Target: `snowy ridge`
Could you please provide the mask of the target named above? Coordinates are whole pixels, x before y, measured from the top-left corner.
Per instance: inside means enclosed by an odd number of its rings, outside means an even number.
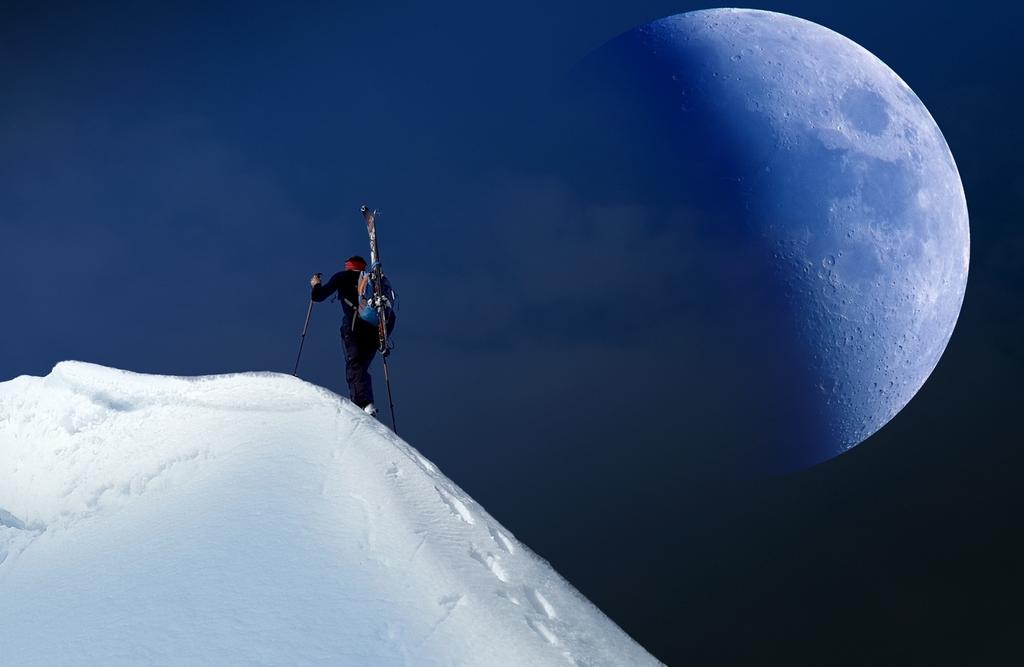
[[[2,662],[10,664],[196,664],[637,665],[658,663],[412,447],[342,397],[289,376],[261,373],[185,378],[140,375],[77,362],[63,362],[45,378],[21,377],[0,384],[0,603]]]

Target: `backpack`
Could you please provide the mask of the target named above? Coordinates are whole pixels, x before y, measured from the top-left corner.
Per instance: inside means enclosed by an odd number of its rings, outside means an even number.
[[[375,296],[373,268],[369,268],[361,272],[357,283],[358,305],[357,312],[359,318],[375,326],[379,326],[379,314],[374,302]],[[394,321],[393,315],[397,300],[397,295],[394,291],[387,277],[381,272],[380,277],[381,287],[380,291],[385,320],[390,323]]]

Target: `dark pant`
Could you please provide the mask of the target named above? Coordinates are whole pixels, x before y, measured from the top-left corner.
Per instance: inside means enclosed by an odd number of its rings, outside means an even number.
[[[351,324],[342,327],[341,332],[346,361],[346,377],[352,400],[360,409],[373,402],[373,394],[371,377],[369,373],[370,365],[378,350],[378,333],[377,328],[357,318],[354,329]]]

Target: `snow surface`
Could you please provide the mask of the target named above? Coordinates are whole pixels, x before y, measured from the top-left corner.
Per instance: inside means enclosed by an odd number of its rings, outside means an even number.
[[[409,445],[344,398],[290,376],[262,373],[187,378],[141,375],[78,362],[62,362],[45,378],[23,376],[0,384],[0,663],[14,665],[115,664],[550,665],[640,665],[658,662]]]

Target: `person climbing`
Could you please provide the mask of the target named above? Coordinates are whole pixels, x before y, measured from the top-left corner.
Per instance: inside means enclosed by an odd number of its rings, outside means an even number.
[[[313,275],[310,280],[312,301],[321,302],[334,295],[342,302],[343,317],[340,331],[346,360],[346,377],[352,401],[370,415],[376,415],[372,385],[369,368],[378,350],[380,342],[378,326],[358,316],[360,277],[368,264],[361,256],[352,256],[345,262],[344,269],[334,274],[326,284],[322,284],[319,274]],[[386,324],[389,332],[395,326],[393,313]]]

